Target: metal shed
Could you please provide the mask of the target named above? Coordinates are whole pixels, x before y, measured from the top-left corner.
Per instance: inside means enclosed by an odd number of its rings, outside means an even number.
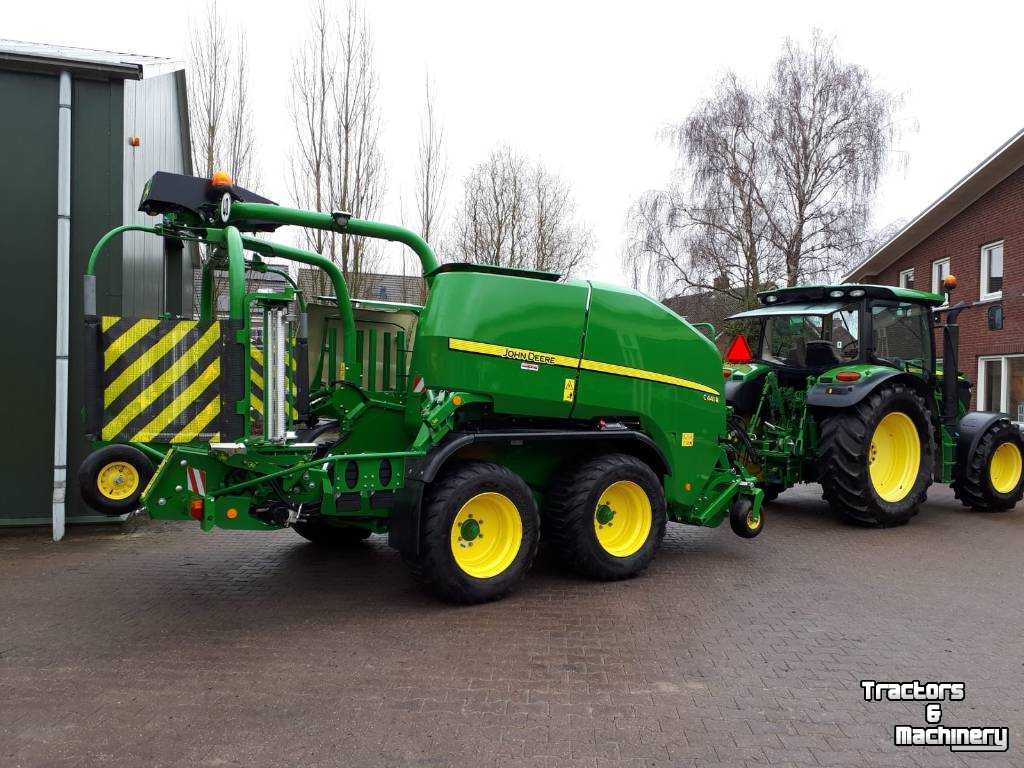
[[[0,178],[0,231],[4,232],[0,260],[9,289],[0,307],[0,320],[7,343],[6,433],[0,470],[0,525],[52,523],[54,540],[63,537],[65,521],[91,521],[97,518],[80,500],[73,478],[88,449],[80,418],[83,400],[81,362],[82,274],[91,248],[104,232],[120,224],[144,221],[136,209],[144,181],[156,170],[192,173],[184,65],[171,59],[6,40],[0,42]],[[130,315],[150,315],[192,307],[192,264],[164,260],[158,239],[126,236],[103,263],[98,280],[99,311]]]

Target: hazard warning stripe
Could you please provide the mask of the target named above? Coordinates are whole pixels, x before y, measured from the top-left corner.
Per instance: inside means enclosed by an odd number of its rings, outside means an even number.
[[[106,316],[101,319],[103,357],[106,364],[103,373],[103,411],[101,434],[103,440],[180,443],[215,438],[219,434],[220,396],[220,357],[222,346],[222,329],[219,322],[205,323],[188,320],[143,320]]]

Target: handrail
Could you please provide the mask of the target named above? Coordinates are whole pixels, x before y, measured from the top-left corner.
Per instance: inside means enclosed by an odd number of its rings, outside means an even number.
[[[338,217],[328,213],[307,211],[289,208],[272,204],[236,202],[231,205],[230,222],[256,221],[292,225],[402,243],[414,251],[420,260],[424,278],[439,267],[438,261],[433,251],[423,238],[410,230],[397,226],[363,219]]]
[[[128,231],[139,231],[154,234],[161,236],[168,236],[163,232],[155,228],[142,225],[122,225],[111,230],[101,237],[92,250],[87,263],[85,275],[94,275],[99,256],[111,239]]]

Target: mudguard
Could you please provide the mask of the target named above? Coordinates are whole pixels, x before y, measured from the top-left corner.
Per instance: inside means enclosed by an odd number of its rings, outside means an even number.
[[[957,449],[957,467],[966,466],[969,458],[977,448],[985,433],[994,425],[1002,421],[1009,424],[1010,420],[1007,414],[998,412],[970,412],[961,418],[958,424]]]
[[[888,382],[894,383],[898,381],[903,382],[917,390],[924,385],[920,378],[902,371],[878,366],[863,367],[859,365],[857,369],[862,375],[856,382],[842,382],[835,379],[835,374],[844,369],[834,369],[823,374],[816,385],[808,392],[806,405],[821,408],[846,408],[857,404],[882,384]]]
[[[467,445],[485,443],[514,446],[527,443],[550,442],[577,443],[581,441],[594,442],[631,443],[660,475],[670,474],[670,466],[663,452],[647,434],[629,429],[589,430],[520,430],[452,433],[420,459],[409,459],[406,463],[405,484],[396,494],[389,518],[389,546],[408,556],[419,555],[422,500],[427,484],[434,480],[446,462]]]

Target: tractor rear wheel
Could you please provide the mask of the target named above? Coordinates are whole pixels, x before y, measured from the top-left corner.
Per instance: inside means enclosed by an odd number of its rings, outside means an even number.
[[[614,580],[632,577],[643,571],[651,562],[665,534],[666,522],[666,504],[661,480],[646,463],[631,454],[608,454],[591,459],[557,481],[557,486],[550,491],[545,516],[545,534],[550,536],[556,550],[576,572],[600,580]]]
[[[520,581],[532,564],[537,552],[540,526],[536,503],[528,485],[517,475],[507,468],[491,462],[473,461],[457,465],[429,487],[423,503],[422,521],[423,537],[418,558],[406,558],[413,574],[446,601],[469,604],[487,602],[504,596]]]
[[[292,528],[296,533],[317,546],[337,548],[351,546],[370,537],[372,531],[356,526],[343,526],[314,520],[293,523]]]
[[[990,512],[1012,509],[1021,500],[1024,490],[1024,441],[1018,428],[1006,422],[997,422],[982,437],[965,466],[958,468],[958,476],[952,483],[955,495],[963,504],[977,511]]]
[[[79,467],[78,480],[82,497],[90,507],[105,515],[119,516],[132,512],[138,508],[141,495],[154,473],[154,465],[143,452],[133,446],[113,444],[101,448],[88,455]]]
[[[924,400],[911,388],[899,383],[880,387],[854,406],[827,416],[821,426],[821,479],[825,500],[847,519],[860,524],[886,527],[904,524],[916,514],[931,482],[934,457],[934,433]]]

